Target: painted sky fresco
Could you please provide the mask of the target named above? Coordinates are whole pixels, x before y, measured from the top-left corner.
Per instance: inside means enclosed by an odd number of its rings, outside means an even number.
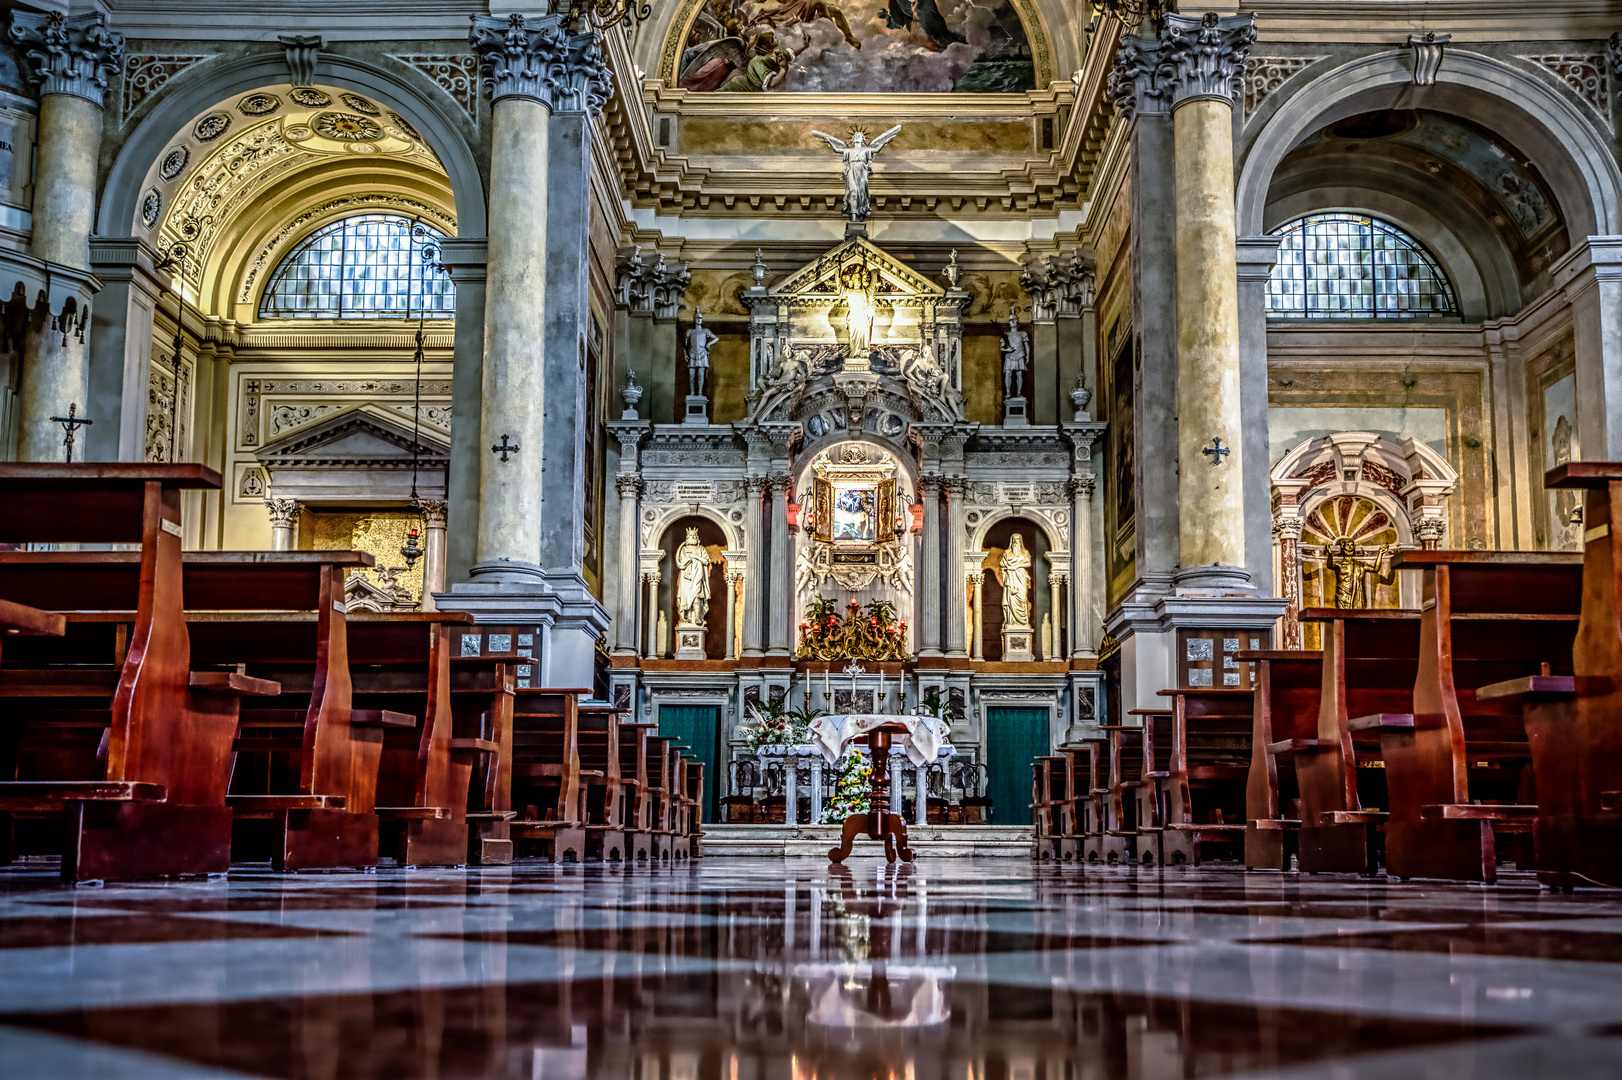
[[[1034,88],[1034,67],[1027,33],[1009,0],[707,0],[688,33],[679,68],[678,85],[700,92],[850,92],[869,93],[1020,92]]]

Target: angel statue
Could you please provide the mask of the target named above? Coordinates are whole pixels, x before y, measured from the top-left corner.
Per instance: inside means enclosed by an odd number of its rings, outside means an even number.
[[[901,131],[901,125],[896,125],[870,142],[862,129],[853,131],[849,143],[819,131],[812,131],[813,135],[823,140],[842,157],[846,190],[843,208],[851,221],[865,221],[872,210],[868,190],[874,159],[879,151]]]

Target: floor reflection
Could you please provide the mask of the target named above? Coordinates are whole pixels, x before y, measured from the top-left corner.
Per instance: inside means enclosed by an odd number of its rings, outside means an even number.
[[[1530,891],[1405,888],[1235,875],[1050,872],[1023,866],[837,867],[743,861],[665,872],[536,867],[498,874],[236,875],[228,882],[56,893],[15,889],[0,898],[0,1024],[214,1069],[279,1078],[634,1078],[638,1080],[1070,1080],[1123,1077],[1151,1080],[1255,1073],[1395,1051],[1442,1049],[1541,1030],[1543,997],[1555,989],[1588,1010],[1595,1032],[1622,1022],[1622,967],[1613,961],[1622,904],[1605,897],[1556,898]],[[1530,957],[1568,981],[1552,987],[1531,979]],[[41,979],[31,998],[15,980]]]

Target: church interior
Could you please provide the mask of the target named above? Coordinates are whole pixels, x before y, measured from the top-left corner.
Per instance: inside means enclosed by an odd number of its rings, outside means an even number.
[[[1615,1078],[1622,1051],[1622,464],[1622,1],[1600,0],[444,0],[7,0],[0,43],[0,988],[0,1076],[186,1080],[414,1077],[600,1080],[1054,1080],[1209,1077]]]

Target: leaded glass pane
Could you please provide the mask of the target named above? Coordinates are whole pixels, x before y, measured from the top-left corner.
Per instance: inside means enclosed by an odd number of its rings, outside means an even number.
[[[367,213],[329,224],[305,239],[278,267],[264,293],[259,314],[265,318],[404,319],[420,317],[453,318],[456,292],[447,276],[435,270],[425,252],[431,256],[446,237],[437,231],[423,226],[414,240],[412,221],[398,216]]]
[[[1267,285],[1267,309],[1270,316],[1304,318],[1399,318],[1458,314],[1458,310],[1451,283],[1429,252],[1415,239],[1389,223],[1359,214],[1333,213],[1304,217],[1275,232],[1282,237],[1278,260]]]

